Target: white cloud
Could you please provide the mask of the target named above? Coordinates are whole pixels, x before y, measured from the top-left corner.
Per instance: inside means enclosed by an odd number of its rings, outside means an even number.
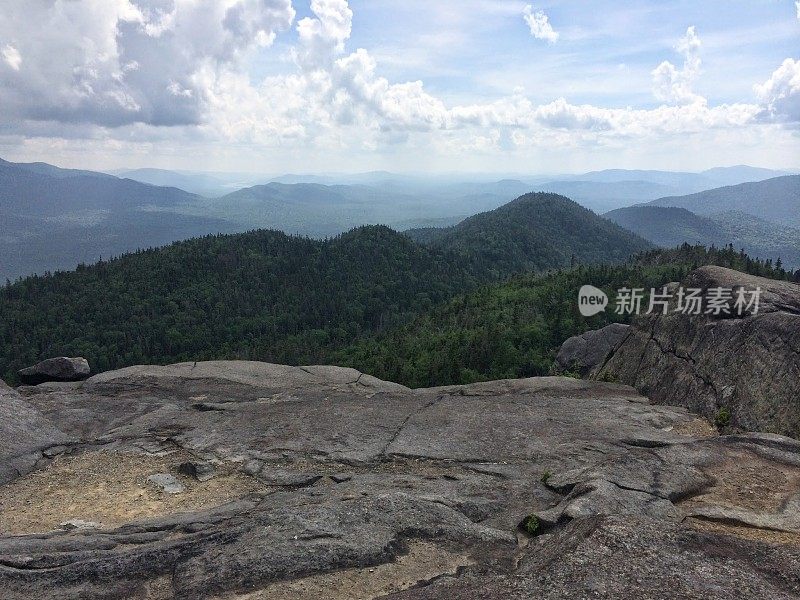
[[[701,60],[699,56],[701,42],[694,26],[690,26],[675,48],[684,58],[683,67],[679,70],[675,65],[668,61],[663,61],[657,68],[652,71],[653,81],[653,92],[657,99],[667,102],[682,104],[692,103],[702,99],[692,91],[692,86],[700,74],[701,68]]]
[[[0,39],[10,37],[21,31],[26,33],[15,41],[15,50],[25,58],[25,76],[11,80],[0,71],[0,101],[6,113],[17,120],[81,122],[110,126],[141,122],[158,126],[200,124],[206,111],[206,93],[198,84],[198,73],[209,68],[219,75],[227,71],[239,71],[251,50],[273,43],[277,31],[290,27],[295,15],[291,0],[81,0],[30,0],[6,5],[0,27]],[[20,67],[15,54],[3,51],[6,63]]]
[[[9,67],[15,71],[19,71],[22,60],[21,54],[14,46],[7,44],[2,49],[2,55],[4,60]]]
[[[137,150],[175,138],[186,144],[229,144],[231,148],[280,149],[281,156],[354,156],[363,151],[387,153],[402,147],[416,157],[431,153],[514,153],[539,148],[559,148],[636,143],[654,145],[686,135],[714,136],[755,127],[780,127],[776,123],[797,120],[798,63],[789,58],[766,82],[755,89],[759,104],[737,103],[712,106],[692,89],[701,71],[699,36],[692,26],[675,47],[685,61],[680,69],[666,60],[653,71],[654,91],[667,104],[653,109],[599,107],[561,97],[536,104],[520,89],[503,97],[479,102],[446,102],[419,80],[392,82],[382,74],[379,63],[367,49],[348,50],[354,17],[347,0],[312,0],[311,15],[296,23],[297,42],[288,54],[289,72],[254,81],[247,70],[248,60],[290,26],[296,16],[289,0],[33,0],[33,15],[11,10],[11,24],[0,23],[0,39],[11,39],[12,29],[38,32],[20,45],[25,66],[17,75],[0,67],[0,104],[11,108],[0,117],[0,135],[20,132],[32,136],[97,139],[109,144],[130,145]],[[531,8],[527,12],[548,42],[558,39],[545,15]],[[38,31],[25,26],[30,19],[42,25]]]
[[[796,14],[798,20],[800,20],[800,0],[796,0],[795,2]]]
[[[319,67],[328,66],[335,55],[343,53],[345,43],[351,34],[353,13],[348,4],[347,0],[312,0],[311,9],[315,16],[302,19],[297,26],[297,30],[300,42],[300,46],[295,52],[296,59],[302,67]]]
[[[543,11],[535,10],[531,4],[524,7],[523,18],[528,25],[532,36],[538,39],[545,40],[551,44],[556,42],[559,38],[559,33],[555,31],[549,21],[548,17]]]
[[[800,60],[795,60],[791,58],[787,58],[765,83],[755,86],[756,94],[764,110],[761,116],[773,120],[794,123],[800,123]]]

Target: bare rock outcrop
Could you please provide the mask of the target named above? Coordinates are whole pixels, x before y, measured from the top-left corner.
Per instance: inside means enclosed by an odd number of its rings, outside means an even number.
[[[70,438],[59,430],[37,410],[22,398],[18,392],[0,381],[0,484],[32,470],[38,461],[43,458],[41,451],[51,447],[70,442]]]
[[[675,311],[643,317],[635,323],[630,333],[597,373],[597,377],[616,380],[633,386],[656,403],[683,406],[722,425],[749,431],[773,432],[798,438],[800,434],[800,285],[756,277],[719,267],[707,266],[692,272],[682,284],[683,289],[702,289],[705,294],[714,289],[761,291],[758,312],[753,306],[739,314],[732,303],[719,314],[685,314]]]
[[[723,599],[737,596],[791,598],[800,594],[800,522],[800,442],[768,433],[722,436],[684,408],[652,404],[632,388],[611,383],[550,377],[414,390],[337,367],[288,367],[246,361],[131,367],[80,382],[23,387],[15,397],[74,439],[57,453],[31,443],[39,458],[36,471],[0,484],[0,585],[4,599],[43,598],[285,599],[290,598],[559,598],[622,597]],[[171,475],[184,489],[175,495],[151,483],[154,475]],[[212,478],[198,478],[186,464],[213,466]],[[92,523],[91,527],[62,528],[66,522]]]
[[[613,323],[598,330],[590,331],[580,335],[571,337],[563,343],[556,357],[555,370],[560,373],[576,373],[582,376],[588,375],[593,369],[604,364],[611,353],[627,335],[630,326],[619,323]]]

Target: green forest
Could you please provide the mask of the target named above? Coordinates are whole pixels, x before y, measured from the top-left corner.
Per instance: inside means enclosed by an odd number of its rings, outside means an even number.
[[[537,240],[542,231],[529,235],[523,245],[510,242],[520,233],[495,211],[479,233],[486,244],[473,243],[468,236],[453,244],[419,243],[382,225],[362,227],[328,240],[314,240],[269,230],[198,238],[159,249],[142,251],[68,272],[26,278],[0,287],[0,377],[14,384],[19,369],[52,356],[84,356],[97,372],[138,364],[220,359],[256,360],[289,364],[337,363],[410,386],[426,386],[547,373],[557,347],[569,336],[604,325],[614,314],[585,319],[576,314],[575,298],[579,286],[589,282],[610,292],[624,284],[650,288],[681,278],[694,266],[713,263],[772,277],[794,277],[776,265],[751,259],[740,252],[685,246],[674,251],[649,251],[621,262],[645,242],[569,202],[544,203],[530,197],[537,212],[568,211],[543,226],[573,231]],[[545,262],[539,254],[557,246],[559,251]],[[604,264],[590,264],[598,254]],[[529,274],[518,273],[524,262]]]
[[[362,340],[333,355],[332,363],[354,367],[383,379],[399,382],[411,387],[428,387],[499,379],[547,375],[551,370],[558,348],[569,337],[602,327],[612,322],[629,322],[630,316],[617,315],[613,309],[617,290],[624,287],[649,289],[662,287],[667,283],[681,280],[691,271],[702,265],[714,264],[761,276],[780,279],[800,279],[800,270],[796,275],[768,262],[755,260],[732,248],[719,249],[685,245],[674,250],[658,250],[641,254],[625,264],[580,266],[544,275],[529,274],[517,276],[504,283],[485,286],[471,293],[458,296],[417,317],[410,323]],[[576,300],[580,287],[587,284],[603,289],[610,298],[607,311],[590,318],[580,316]]]
[[[65,273],[29,278],[5,286],[0,293],[0,371],[4,379],[13,381],[16,370],[48,356],[85,356],[96,372],[133,364],[224,358],[256,359],[277,362],[311,362],[321,360],[327,347],[341,347],[366,333],[391,327],[478,283],[477,278],[451,253],[417,245],[408,238],[385,227],[364,227],[324,242],[268,231],[193,239],[161,249],[144,251]]]

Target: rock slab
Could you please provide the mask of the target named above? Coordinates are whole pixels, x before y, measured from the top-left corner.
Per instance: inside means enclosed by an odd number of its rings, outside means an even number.
[[[702,289],[705,294],[716,288],[731,289],[762,290],[757,312],[752,308],[740,315],[733,310],[717,314],[685,314],[671,310],[665,315],[660,314],[644,317],[635,322],[631,332],[596,374],[597,378],[613,379],[632,386],[656,403],[683,406],[723,426],[749,431],[769,432],[800,438],[800,285],[756,277],[720,267],[709,266],[693,271],[681,285],[685,289]]]
[[[58,422],[62,435],[78,438],[65,455],[45,456],[40,439],[18,438],[17,451],[38,458],[36,473],[14,472],[0,491],[0,589],[4,600],[36,598],[82,599],[277,600],[292,598],[350,600],[356,578],[383,578],[421,544],[458,558],[457,566],[431,572],[431,565],[379,583],[380,594],[360,596],[414,599],[632,598],[720,600],[734,597],[795,598],[800,594],[800,442],[776,435],[697,433],[700,419],[681,407],[651,404],[630,386],[554,376],[415,390],[335,367],[288,367],[247,361],[135,367],[98,375],[80,383],[24,387],[8,393],[17,406],[30,409],[6,412],[0,426],[17,432]],[[180,477],[181,494],[161,493],[181,464],[212,463],[218,475],[204,482],[194,477]],[[106,494],[104,481],[119,482],[121,464],[144,466],[128,489]],[[45,511],[31,530],[26,490],[34,492]],[[274,591],[290,581],[294,590],[319,590],[320,575],[329,583],[323,593],[282,596]],[[103,523],[101,528],[58,529],[66,520]],[[91,480],[80,476],[81,459],[94,465]],[[47,500],[66,497],[61,506]],[[525,532],[522,523],[538,523]]]

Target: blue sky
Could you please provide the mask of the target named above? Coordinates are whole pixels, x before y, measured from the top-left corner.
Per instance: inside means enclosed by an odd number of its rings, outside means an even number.
[[[611,107],[630,105],[652,108],[658,104],[651,92],[651,71],[663,60],[679,61],[673,47],[688,27],[695,25],[703,41],[703,74],[696,89],[714,104],[754,99],[752,84],[760,81],[787,57],[800,55],[800,27],[793,2],[787,0],[660,2],[620,2],[598,1],[534,3],[535,7],[544,11],[560,36],[554,45],[535,40],[520,16],[527,2],[497,0],[486,2],[445,2],[368,0],[353,2],[354,22],[351,46],[368,48],[379,61],[388,79],[399,81],[422,78],[431,90],[454,101],[467,102],[479,97],[491,99],[507,94],[520,84],[537,102],[547,102],[562,95],[572,102]]]
[[[351,0],[33,0],[3,7],[0,36],[0,155],[13,159],[48,160],[58,164],[104,168],[131,166],[266,171],[458,170],[537,173],[587,170],[607,167],[689,169],[740,163],[779,167],[800,167],[800,18],[795,0],[622,2],[521,2],[513,0]]]

